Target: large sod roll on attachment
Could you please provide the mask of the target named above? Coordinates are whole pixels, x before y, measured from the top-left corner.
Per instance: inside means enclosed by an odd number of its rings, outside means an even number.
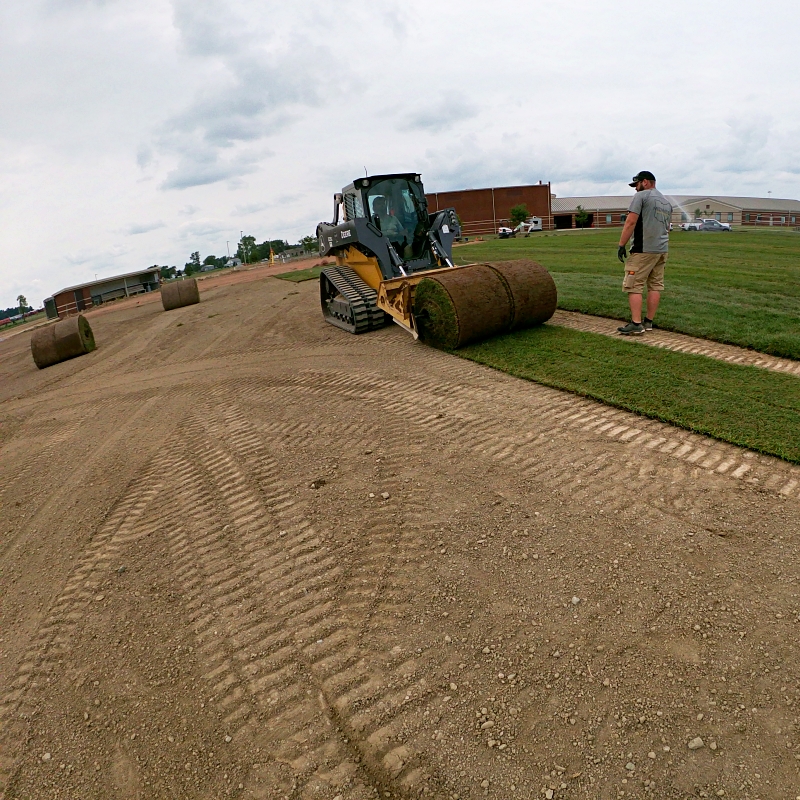
[[[507,285],[498,272],[487,265],[477,264],[468,267],[443,270],[434,276],[426,277],[417,285],[414,296],[414,315],[420,339],[424,342],[438,348],[451,350],[509,329],[513,316],[513,304]]]
[[[414,298],[414,314],[420,339],[431,346],[451,350],[492,336],[541,324],[549,319],[555,311],[557,300],[556,288],[552,278],[542,266],[533,261],[518,260],[488,264],[478,264],[439,272],[423,279],[416,287]]]
[[[31,338],[31,352],[36,366],[41,369],[62,361],[88,353],[95,349],[96,345],[90,325],[83,315],[69,317],[54,324],[35,330]]]
[[[554,280],[546,269],[535,261],[521,259],[502,262],[492,262],[487,265],[497,271],[506,282],[514,304],[514,314],[509,331],[515,331],[542,324],[552,317],[557,307],[557,291]]]
[[[187,280],[180,280],[165,284],[161,288],[161,293],[162,303],[165,311],[189,305],[198,303],[200,299],[199,295],[199,291],[196,279],[191,278]]]

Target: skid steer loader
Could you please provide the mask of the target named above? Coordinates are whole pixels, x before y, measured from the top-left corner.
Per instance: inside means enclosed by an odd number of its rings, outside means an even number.
[[[452,259],[453,240],[460,235],[459,220],[453,207],[429,213],[420,174],[405,173],[360,177],[334,196],[334,221],[317,225],[320,256],[336,256],[336,266],[323,269],[320,276],[320,297],[323,317],[330,323],[355,335],[379,328],[392,320],[417,338],[439,347],[453,348],[487,336],[543,322],[555,311],[555,285],[545,269],[531,261],[455,266]]]

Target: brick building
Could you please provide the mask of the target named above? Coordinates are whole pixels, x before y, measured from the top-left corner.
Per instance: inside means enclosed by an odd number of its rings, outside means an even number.
[[[710,218],[736,226],[779,227],[796,227],[800,218],[800,204],[799,200],[730,196],[672,195],[666,193],[673,206],[673,226],[697,218]],[[623,225],[632,194],[621,196],[596,196],[552,198],[551,202],[554,228],[561,229],[577,227],[575,221],[579,205],[588,215],[587,227],[612,227]]]
[[[510,224],[510,208],[523,203],[531,216],[541,217],[543,229],[551,229],[553,225],[550,201],[551,197],[550,184],[539,183],[535,185],[473,189],[433,193],[426,193],[430,213],[449,207],[454,207],[462,223],[462,233],[466,236],[496,233],[499,226]]]

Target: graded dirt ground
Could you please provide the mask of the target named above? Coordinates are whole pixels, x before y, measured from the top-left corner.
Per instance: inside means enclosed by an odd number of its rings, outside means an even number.
[[[356,338],[322,322],[315,281],[297,285],[267,278],[246,283],[201,284],[201,304],[164,313],[159,302],[130,302],[89,314],[98,350],[39,372],[30,358],[28,333],[0,341],[0,796],[7,798],[268,798],[364,800],[371,798],[793,798],[800,795],[799,468],[515,378],[417,344],[396,325]]]

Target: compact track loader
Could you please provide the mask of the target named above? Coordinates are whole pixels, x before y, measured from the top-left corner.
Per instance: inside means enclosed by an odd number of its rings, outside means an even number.
[[[335,255],[337,266],[324,268],[320,277],[320,299],[324,318],[333,325],[355,334],[377,329],[392,320],[415,336],[435,346],[451,349],[488,336],[544,322],[552,316],[556,303],[555,284],[544,268],[532,261],[454,266],[452,259],[453,240],[461,233],[455,209],[449,208],[429,213],[420,174],[406,173],[361,177],[334,195],[334,215],[332,223],[320,223],[317,228],[320,256]]]

